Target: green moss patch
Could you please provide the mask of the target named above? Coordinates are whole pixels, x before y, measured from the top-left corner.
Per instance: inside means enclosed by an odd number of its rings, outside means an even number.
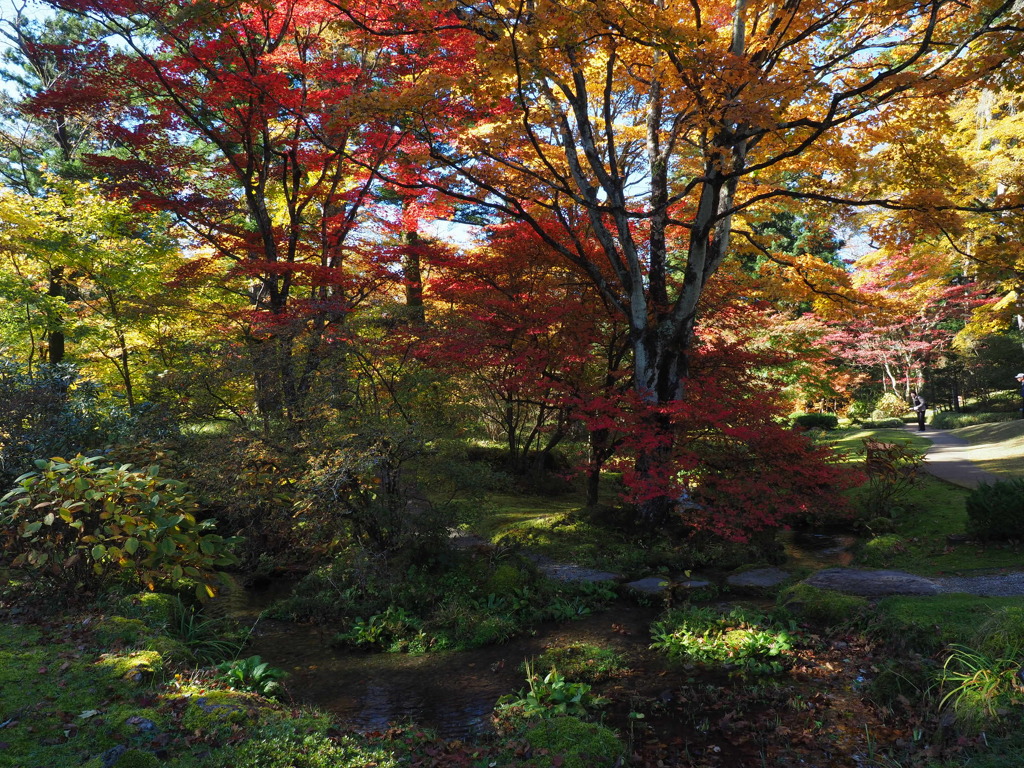
[[[93,626],[93,633],[96,644],[103,647],[107,647],[115,645],[130,646],[140,645],[154,632],[146,623],[139,619],[131,619],[120,616],[110,616],[102,619]]]
[[[126,721],[140,710],[136,698],[140,692],[138,683],[124,678],[125,673],[143,663],[154,664],[160,657],[150,652],[120,653],[99,657],[94,651],[84,651],[81,643],[82,623],[77,622],[45,630],[21,624],[0,624],[0,716],[11,721],[1,732],[5,748],[0,754],[0,764],[32,766],[77,766],[129,739],[126,733],[137,736],[137,729],[125,728]]]
[[[262,714],[275,712],[277,707],[257,695],[231,690],[205,690],[201,693],[185,692],[182,696],[187,702],[182,718],[182,724],[187,730],[194,731],[216,730],[226,724],[239,724],[257,722]]]
[[[850,624],[860,619],[868,607],[868,602],[865,598],[817,588],[803,583],[786,588],[779,596],[779,603],[797,615],[823,627],[836,627]]]
[[[548,647],[536,660],[533,666],[538,669],[556,668],[566,679],[591,684],[605,681],[614,677],[626,669],[625,661],[622,655],[614,649],[577,641]]]
[[[144,592],[121,599],[117,606],[118,611],[127,618],[140,620],[151,629],[160,630],[166,627],[170,622],[176,611],[180,610],[180,599],[174,595],[152,592]]]
[[[96,664],[106,672],[118,678],[136,683],[151,679],[157,674],[163,670],[164,664],[162,656],[159,652],[151,650],[138,650],[127,652],[102,654]]]
[[[545,750],[548,754],[546,761],[542,756],[537,762],[538,766],[562,766],[566,768],[596,768],[613,765],[623,751],[622,745],[612,730],[598,724],[585,722],[573,717],[561,717],[542,721],[526,730],[523,737],[536,750]]]
[[[246,740],[239,745],[220,750],[208,761],[209,768],[362,768],[367,765],[382,768],[395,768],[400,764],[386,744],[372,744],[367,740],[352,736],[329,736],[321,730],[303,728],[300,723],[282,720],[265,724],[252,730]]]
[[[874,621],[876,634],[881,638],[899,642],[915,650],[930,651],[950,643],[962,643],[971,641],[979,627],[985,625],[995,612],[1004,609],[1024,606],[1024,597],[984,597],[962,594],[946,594],[933,596],[896,596],[884,598],[876,606]]]

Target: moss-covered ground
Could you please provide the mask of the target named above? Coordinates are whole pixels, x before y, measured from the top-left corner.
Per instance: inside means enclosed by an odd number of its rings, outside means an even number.
[[[941,668],[951,643],[973,643],[978,627],[1006,608],[1024,609],[1024,597],[980,598],[975,596],[895,597],[874,601],[797,590],[777,620],[791,622],[796,642],[780,678],[756,679],[729,670],[648,670],[598,644],[577,654],[574,645],[550,649],[548,657],[610,693],[609,723],[614,723],[629,766],[817,765],[946,768],[1024,765],[1020,740],[996,725],[984,737],[958,732],[941,703]],[[167,600],[148,598],[29,620],[21,610],[0,609],[0,767],[23,768],[179,766],[185,768],[311,768],[486,766],[554,767],[583,754],[550,735],[590,733],[577,725],[468,742],[442,740],[413,726],[369,734],[354,733],[325,714],[228,688],[181,640],[164,631],[173,614]],[[639,576],[728,559],[724,548],[689,549],[638,536],[610,523],[614,508],[584,512],[577,494],[490,494],[466,521],[470,532],[497,546],[490,556],[518,547],[558,559]],[[1020,568],[1023,560],[1018,546],[949,543],[966,528],[963,490],[926,476],[901,496],[884,531],[861,530],[855,565],[901,569],[925,575],[970,574]],[[956,430],[993,457],[996,472],[1024,468],[1024,424],[1008,423]],[[839,431],[831,437],[850,462],[861,462],[864,438],[927,447],[926,437],[899,429]],[[609,732],[599,731],[594,738],[610,756]],[[609,619],[610,633],[627,632]]]
[[[173,667],[156,652],[132,647],[141,637],[128,644],[92,629],[110,620],[87,612],[27,622],[5,614],[0,627],[0,764],[6,768],[156,768],[340,768],[513,765],[540,768],[561,764],[565,758],[551,748],[528,748],[515,740],[476,745],[445,741],[416,728],[393,728],[384,733],[359,734],[315,711],[227,688],[210,668]],[[602,728],[600,736],[606,752],[614,734]]]

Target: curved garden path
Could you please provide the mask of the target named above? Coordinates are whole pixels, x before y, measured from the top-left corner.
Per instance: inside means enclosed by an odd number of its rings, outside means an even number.
[[[929,429],[921,435],[933,443],[927,451],[925,466],[926,471],[943,480],[963,487],[974,488],[980,483],[993,483],[998,476],[981,468],[970,459],[971,446],[967,441],[944,430]]]

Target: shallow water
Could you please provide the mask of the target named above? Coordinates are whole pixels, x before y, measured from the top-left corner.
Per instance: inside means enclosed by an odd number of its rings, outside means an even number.
[[[314,704],[360,731],[385,730],[389,725],[414,722],[449,739],[461,739],[489,730],[491,713],[499,697],[525,688],[525,676],[520,667],[524,660],[534,658],[552,644],[579,641],[615,648],[626,656],[632,670],[628,678],[617,683],[638,691],[659,685],[658,676],[664,674],[664,660],[649,651],[649,626],[660,608],[620,601],[605,612],[570,623],[541,625],[532,636],[515,639],[508,644],[469,651],[433,653],[420,655],[361,653],[328,647],[332,629],[259,618],[263,609],[288,593],[294,583],[278,581],[265,590],[241,592],[231,612],[254,627],[249,652],[289,672],[287,687],[298,703]],[[789,564],[817,569],[850,563],[856,536],[830,535],[789,531],[782,534]]]
[[[366,654],[332,649],[327,645],[331,630],[265,619],[257,621],[248,653],[261,655],[263,660],[289,671],[287,686],[298,702],[314,704],[361,731],[385,730],[389,725],[412,721],[450,739],[463,738],[489,730],[491,714],[498,697],[525,688],[525,676],[519,666],[555,642],[584,641],[615,647],[635,660],[649,655],[648,627],[657,609],[619,603],[610,611],[567,624],[541,626],[535,634],[503,645],[468,651],[432,653],[415,656],[400,654]]]
[[[852,548],[858,541],[857,537],[851,534],[825,534],[791,530],[780,532],[779,536],[784,546],[787,557],[787,565],[817,569],[850,565],[853,560]]]

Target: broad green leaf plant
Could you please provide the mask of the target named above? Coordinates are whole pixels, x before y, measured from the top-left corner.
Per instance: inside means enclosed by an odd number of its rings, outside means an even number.
[[[128,465],[112,465],[103,456],[87,457],[80,455],[72,459],[57,458],[35,461],[37,469],[18,477],[14,488],[0,499],[0,542],[13,570],[32,574],[35,587],[58,590],[99,588],[122,576],[153,589],[158,581],[193,581],[199,597],[214,596],[218,568],[236,562],[229,549],[237,540],[212,533],[212,522],[195,520],[196,503],[182,482],[160,476],[157,464],[141,472]]]

